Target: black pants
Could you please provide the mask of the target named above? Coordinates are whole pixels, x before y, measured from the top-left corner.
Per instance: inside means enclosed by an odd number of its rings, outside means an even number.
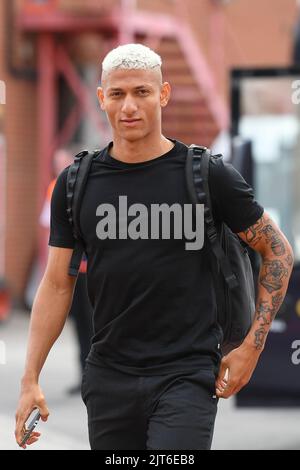
[[[206,369],[185,373],[174,373],[167,375],[139,376],[131,375],[112,369],[87,364],[83,377],[82,386],[82,398],[87,408],[90,444],[92,450],[128,450],[155,449],[176,450],[180,449],[189,450],[201,450],[210,449],[211,445],[218,400],[215,395],[215,371]]]

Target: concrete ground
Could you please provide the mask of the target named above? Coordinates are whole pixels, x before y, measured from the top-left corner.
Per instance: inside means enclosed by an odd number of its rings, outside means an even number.
[[[66,389],[76,382],[78,372],[77,367],[77,351],[71,322],[67,324],[60,338],[53,348],[48,358],[41,379],[41,384],[47,400],[51,415],[47,423],[40,423],[38,428],[42,433],[41,441],[27,449],[52,450],[85,450],[89,449],[85,408],[79,396],[69,397],[66,393]],[[232,450],[249,449],[300,449],[300,408],[294,409],[265,409],[261,408],[241,409],[236,409],[234,405],[234,399],[219,401],[219,411],[216,422],[213,449],[228,449]],[[5,345],[6,360],[4,365],[3,354],[0,358],[0,375],[1,379],[0,396],[0,450],[19,450],[14,440],[14,415],[19,392],[19,383],[24,363],[29,315],[17,310],[11,316],[6,324],[0,325],[0,341],[2,353]]]

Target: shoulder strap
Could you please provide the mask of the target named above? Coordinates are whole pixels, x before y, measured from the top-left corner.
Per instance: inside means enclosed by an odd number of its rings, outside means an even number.
[[[206,233],[212,250],[219,264],[220,269],[229,288],[232,289],[238,285],[238,283],[235,275],[232,271],[229,261],[218,239],[218,234],[212,214],[212,207],[208,183],[209,179],[209,164],[211,156],[211,152],[209,148],[193,145],[188,148],[188,152],[186,166],[186,178],[188,190],[193,203],[199,203],[204,204],[204,220],[206,229]]]
[[[77,276],[81,261],[85,248],[80,227],[80,209],[85,187],[90,169],[93,158],[99,153],[96,151],[89,153],[86,149],[75,156],[74,161],[70,166],[68,171],[66,185],[67,209],[68,219],[72,227],[73,234],[76,241],[69,267],[69,274],[73,276]]]

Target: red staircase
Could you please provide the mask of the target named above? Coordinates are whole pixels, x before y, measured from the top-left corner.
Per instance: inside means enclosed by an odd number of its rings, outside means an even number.
[[[176,138],[187,143],[197,143],[202,145],[209,146],[217,135],[221,128],[221,124],[217,122],[217,118],[213,113],[210,107],[202,86],[198,84],[192,73],[187,60],[183,52],[177,39],[163,39],[161,42],[157,52],[163,57],[163,64],[164,79],[170,82],[172,89],[172,96],[168,105],[163,111],[163,131],[167,136]]]
[[[110,45],[113,39],[114,45],[127,42],[142,42],[155,48],[162,57],[164,64],[163,68],[165,80],[170,81],[173,90],[172,99],[168,107],[164,110],[163,129],[166,135],[175,137],[188,143],[196,142],[209,146],[220,130],[228,128],[228,111],[215,86],[214,78],[208,66],[204,55],[189,26],[182,0],[165,0],[163,3],[157,0],[152,0],[151,4],[146,0],[21,0],[22,7],[18,16],[18,23],[21,29],[30,32],[34,31],[41,36],[47,34],[54,39],[59,33],[72,34],[87,31],[93,31],[102,35],[104,43],[110,34]],[[78,76],[76,85],[76,70],[72,68],[61,42],[52,66],[66,77],[70,87],[77,88],[76,98],[81,104],[81,112],[92,113],[101,133],[103,134],[103,126],[89,105],[84,84],[80,85],[81,80]],[[52,142],[64,144],[64,135],[69,138],[72,119],[70,115],[68,122],[68,132],[62,134],[62,138],[51,138]]]

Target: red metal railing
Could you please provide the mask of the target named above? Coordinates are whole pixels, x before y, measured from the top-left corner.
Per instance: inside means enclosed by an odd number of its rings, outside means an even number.
[[[21,9],[25,14],[35,14],[39,15],[53,12],[57,11],[64,12],[70,14],[82,14],[101,13],[105,11],[111,10],[112,8],[120,6],[121,0],[19,0],[18,2]]]

